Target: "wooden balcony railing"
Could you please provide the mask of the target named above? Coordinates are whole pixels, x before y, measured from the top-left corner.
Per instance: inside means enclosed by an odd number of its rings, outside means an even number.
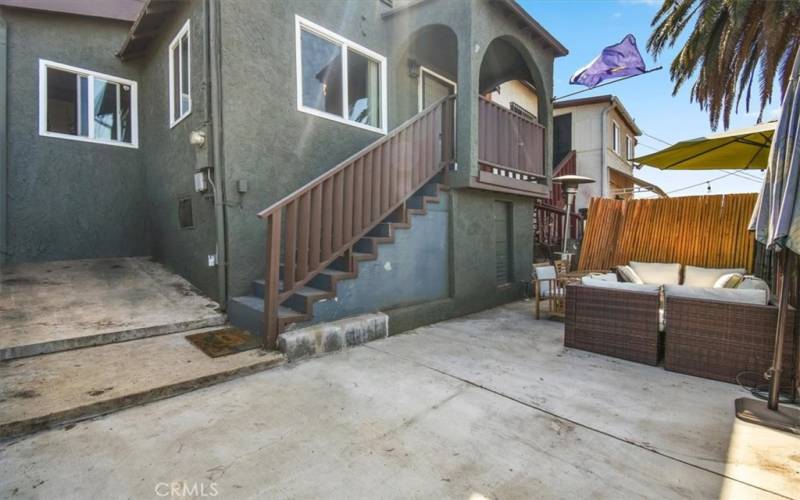
[[[492,102],[479,96],[479,163],[482,169],[517,180],[531,182],[545,177],[544,158],[544,126],[520,114]]]
[[[274,349],[279,331],[278,306],[336,259],[352,249],[355,243],[402,205],[412,195],[452,162],[454,134],[454,96],[448,96],[440,100],[393,131],[258,214],[267,223],[267,241],[264,303],[265,347]]]
[[[551,246],[561,245],[563,241],[566,221],[565,210],[548,205],[544,203],[537,203],[535,207],[535,241],[541,244]],[[570,237],[573,239],[582,239],[583,233],[583,222],[580,216],[572,212],[570,226]]]
[[[571,150],[553,169],[553,177],[557,177],[563,175],[575,175],[577,170],[577,159],[575,150]],[[550,197],[546,203],[553,207],[558,208],[564,207],[566,205],[566,201],[562,187],[562,185],[554,182],[551,188]]]

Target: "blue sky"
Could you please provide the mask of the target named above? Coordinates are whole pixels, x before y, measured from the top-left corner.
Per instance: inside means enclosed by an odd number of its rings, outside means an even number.
[[[664,70],[640,76],[581,94],[580,97],[608,94],[618,95],[643,132],[670,143],[711,133],[707,114],[689,99],[690,83],[682,88],[678,95],[672,96],[673,85],[669,77],[669,65],[680,47],[666,49],[656,61],[646,50],[646,42],[651,32],[650,23],[660,4],[660,0],[517,0],[532,16],[569,49],[569,56],[556,59],[554,81],[556,97],[585,88],[569,84],[569,78],[575,70],[585,65],[598,55],[603,47],[617,43],[628,33],[632,33],[649,68],[664,65]],[[645,166],[635,174],[662,187],[667,192],[678,190],[673,196],[707,194],[707,186],[704,182],[727,174],[731,171],[662,171]],[[739,173],[711,182],[711,194],[759,191],[760,183],[751,179],[753,175],[759,179],[763,177],[760,171],[747,171],[746,176]],[[749,115],[741,106],[739,113],[731,117],[731,128],[750,126],[756,124],[758,108],[752,106]],[[644,135],[639,138],[638,155],[646,154],[666,146],[654,138]],[[765,110],[765,119],[777,119],[779,108],[779,94],[774,93],[772,104]],[[682,189],[698,183],[703,185],[687,189]]]

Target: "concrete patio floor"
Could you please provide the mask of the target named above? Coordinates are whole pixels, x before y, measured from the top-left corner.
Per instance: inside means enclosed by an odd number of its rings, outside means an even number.
[[[173,486],[217,491],[217,498],[719,498],[796,498],[800,492],[800,438],[736,421],[732,401],[746,393],[736,386],[672,373],[662,370],[562,347],[563,324],[531,320],[530,303],[520,302],[357,347],[344,352],[289,365],[194,392],[0,445],[0,498],[155,498]]]
[[[80,260],[21,264],[6,266],[0,272],[0,360],[28,356],[145,337],[223,324],[226,318],[218,311],[218,304],[205,297],[186,280],[146,257]]]

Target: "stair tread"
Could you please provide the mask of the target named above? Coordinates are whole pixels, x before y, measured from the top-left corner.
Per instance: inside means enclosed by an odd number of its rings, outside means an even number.
[[[256,296],[241,296],[233,298],[232,300],[239,302],[249,307],[257,310],[263,313],[264,299]],[[305,317],[307,315],[286,306],[280,305],[278,307],[278,314],[279,318]]]
[[[327,268],[320,271],[320,274],[325,274],[331,276],[344,276],[352,274],[350,272],[329,268]]]
[[[306,316],[306,314],[295,310],[288,307],[279,305],[278,310],[278,318],[292,318],[296,317],[301,318]]]
[[[304,286],[294,291],[295,294],[306,296],[327,295],[332,292],[326,291],[321,289],[308,286]]]

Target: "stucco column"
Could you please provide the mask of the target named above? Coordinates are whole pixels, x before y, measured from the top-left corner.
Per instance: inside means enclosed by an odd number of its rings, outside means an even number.
[[[458,39],[458,89],[456,110],[456,160],[459,168],[451,174],[451,185],[456,188],[468,186],[470,176],[477,176],[478,140],[478,102],[480,59],[476,57],[476,47],[474,46],[472,32],[461,33]],[[478,53],[482,53],[482,47],[478,47]]]

